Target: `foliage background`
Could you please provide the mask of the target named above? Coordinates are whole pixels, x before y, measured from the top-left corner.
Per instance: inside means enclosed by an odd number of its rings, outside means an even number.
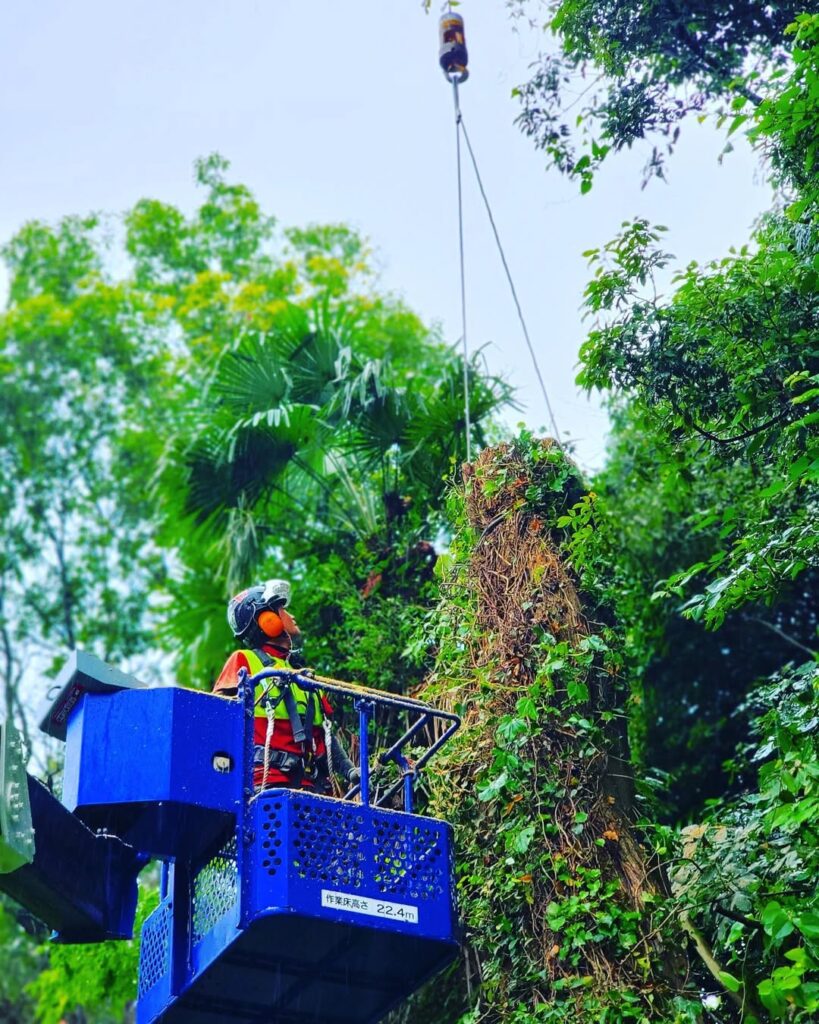
[[[564,3],[512,5],[547,21],[561,47],[517,91],[521,127],[554,165],[588,193],[615,155],[639,138],[656,143],[645,177],[663,176],[687,116],[715,118],[728,135],[748,134],[775,189],[773,206],[744,247],[720,261],[675,267],[659,228],[639,218],[587,254],[592,277],[584,296],[590,331],[581,351],[580,382],[609,396],[614,427],[606,466],[576,503],[561,511],[562,554],[620,643],[637,792],[634,817],[645,844],[665,859],[673,894],[667,913],[684,929],[695,968],[681,999],[651,1013],[616,997],[580,1004],[581,1019],[811,1020],[819,1007],[819,911],[816,904],[817,716],[816,626],[819,342],[816,140],[819,136],[819,16],[790,4]],[[215,155],[196,165],[204,201],[191,216],[157,200],[140,201],[121,222],[98,216],[27,225],[3,248],[12,288],[0,325],[0,510],[0,661],[7,710],[25,728],[26,687],[81,645],[140,673],[175,671],[186,684],[209,685],[228,647],[221,619],[225,598],[249,572],[274,575],[289,567],[316,666],[339,675],[411,689],[421,680],[452,638],[434,632],[435,565],[448,537],[445,495],[464,450],[457,357],[400,302],[377,292],[367,243],[343,224],[281,230]],[[15,961],[0,990],[8,1019],[57,1021],[78,1004],[89,1021],[122,1017],[134,950],[106,953],[105,964],[124,984],[112,993],[92,960],[72,950],[52,955],[26,938],[15,909],[1,906],[0,931]],[[500,928],[477,973],[444,980],[449,998],[422,994],[414,1012],[436,1021],[489,1016],[522,1024],[564,1011],[562,990],[544,963],[515,954],[516,930]],[[514,891],[500,855],[485,863],[473,849],[469,816],[462,824],[462,881],[471,942],[499,917],[478,892]],[[596,902],[568,913],[554,900],[543,911],[556,937],[587,957],[603,918]],[[470,368],[479,404],[474,443],[493,439],[492,416],[511,396],[477,361]],[[523,786],[504,844],[543,872],[547,850],[526,830],[535,816]],[[474,793],[486,814],[507,784],[499,760]],[[593,75],[582,105],[567,115],[565,88]],[[507,758],[516,738],[508,722],[494,749]],[[518,712],[528,737],[546,712],[535,705],[536,718]],[[37,749],[42,769],[54,769],[53,751]],[[627,922],[619,912],[615,939],[622,942]]]

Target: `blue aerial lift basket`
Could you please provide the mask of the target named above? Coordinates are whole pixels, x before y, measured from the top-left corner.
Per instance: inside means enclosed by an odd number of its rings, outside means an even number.
[[[235,835],[195,872],[181,879],[174,869],[160,905],[143,927],[139,980],[138,1023],[162,1020],[168,1024],[250,1020],[352,1022],[376,1021],[427,977],[448,963],[456,952],[456,927],[451,886],[451,847],[448,825],[418,816],[288,790],[276,790],[257,796],[249,813],[249,841],[242,845]],[[189,929],[174,930],[174,907],[181,898],[189,907]]]
[[[142,928],[136,1024],[222,1024],[227,1021],[315,1024],[372,1024],[455,957],[458,947],[451,834],[448,824],[412,812],[416,773],[458,727],[458,717],[413,700],[292,671],[266,669],[253,678],[241,674],[238,700],[169,687],[148,688],[130,683],[87,655],[78,655],[64,673],[42,727],[67,739],[63,806],[49,795],[32,808],[37,848],[58,841],[49,824],[66,816],[77,825],[76,859],[112,844],[121,863],[116,890],[97,884],[79,895],[103,924],[102,931],[75,929],[77,941],[126,935],[136,873],[151,856],[163,862],[160,904]],[[342,799],[282,787],[252,793],[254,694],[259,683],[321,691],[353,704],[358,715],[361,782]],[[38,909],[50,887],[59,901],[60,860],[30,882],[31,864],[0,876],[0,886],[24,903],[36,891]],[[405,719],[404,734],[371,765],[368,730],[378,709]],[[413,765],[404,754],[409,745],[426,747]],[[373,771],[391,779],[376,789]],[[111,900],[117,910],[114,922],[106,908]],[[59,929],[62,916],[48,922]]]

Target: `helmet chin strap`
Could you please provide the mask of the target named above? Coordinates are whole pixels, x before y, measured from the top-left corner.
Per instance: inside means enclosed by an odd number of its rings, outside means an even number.
[[[294,635],[285,630],[276,637],[272,638],[263,634],[263,644],[274,647],[284,655],[285,660],[289,661],[291,656],[301,657],[302,653],[302,647],[294,642]],[[286,637],[286,646],[282,642]],[[297,635],[300,641],[300,634]]]
[[[287,662],[294,668],[301,668],[305,666],[306,662],[303,656],[303,649],[301,645],[301,634],[296,634],[296,637],[285,630],[285,634],[288,638],[289,642],[289,647],[286,658]],[[295,645],[298,640],[298,646]]]
[[[271,637],[265,634],[254,618],[243,639],[251,645],[257,647],[269,646],[277,650],[285,661],[294,668],[300,668],[306,665],[301,644],[301,633],[292,634],[285,629],[282,633],[275,637]],[[286,647],[281,643],[286,636]]]

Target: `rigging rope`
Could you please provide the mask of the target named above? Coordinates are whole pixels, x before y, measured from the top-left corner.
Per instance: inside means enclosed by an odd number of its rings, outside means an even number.
[[[460,270],[466,445],[467,461],[471,461],[471,428],[465,282],[465,257],[462,191],[461,131],[464,137],[482,198],[484,203],[524,336],[541,389],[557,446],[563,450],[554,413],[532,343],[505,253],[460,108],[458,86],[468,78],[468,54],[462,15],[453,13],[451,1],[446,14],[442,15],[439,25],[439,63],[453,87],[455,115]]]
[[[521,306],[491,208],[478,167],[477,161],[457,101],[457,83],[456,86],[456,125],[463,133],[481,195],[483,200],[516,308],[524,336],[543,395],[554,435],[554,439],[559,448],[563,450],[555,417],[530,337]],[[461,248],[462,300],[463,302],[463,228],[462,220],[460,226]],[[458,150],[459,208],[459,218],[461,214],[460,193],[460,144]]]

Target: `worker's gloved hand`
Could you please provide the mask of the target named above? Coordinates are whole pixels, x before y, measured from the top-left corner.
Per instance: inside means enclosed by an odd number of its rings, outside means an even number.
[[[303,668],[308,664],[301,650],[297,649],[290,652],[287,658],[287,662],[289,666],[295,669],[299,669]]]
[[[346,776],[348,784],[353,785],[360,782],[361,776],[360,768],[353,766],[349,771]]]

